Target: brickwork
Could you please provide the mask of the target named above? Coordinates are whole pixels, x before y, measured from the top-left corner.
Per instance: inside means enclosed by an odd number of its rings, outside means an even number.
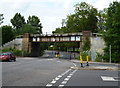
[[[82,32],[83,34],[83,42],[86,38],[87,37],[88,37],[90,41],[91,35],[91,31],[84,31]]]
[[[25,33],[23,36],[22,46],[22,50],[27,51],[25,52],[29,52],[29,33]]]

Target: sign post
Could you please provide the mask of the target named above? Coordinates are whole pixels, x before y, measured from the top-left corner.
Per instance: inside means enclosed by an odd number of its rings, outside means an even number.
[[[111,62],[111,44],[110,46],[110,64]]]

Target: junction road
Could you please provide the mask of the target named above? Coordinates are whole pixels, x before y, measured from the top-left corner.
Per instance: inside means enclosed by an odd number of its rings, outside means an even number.
[[[52,58],[45,58],[23,57],[19,57],[16,62],[2,62],[2,84],[3,88],[5,87],[3,86],[16,86],[15,88],[18,86],[29,86],[28,88],[31,86],[34,88],[35,86],[39,88],[43,86],[44,87],[51,87],[55,86],[60,87],[65,87],[67,86],[68,88],[73,87],[84,88],[83,86],[87,87],[99,88],[98,86],[103,86],[102,88],[105,86],[105,88],[116,88],[112,86],[116,86],[120,85],[118,84],[119,82],[118,71],[108,70],[95,70],[77,69],[73,69],[70,67],[74,67],[78,65],[80,65],[72,62],[73,61],[60,59]]]

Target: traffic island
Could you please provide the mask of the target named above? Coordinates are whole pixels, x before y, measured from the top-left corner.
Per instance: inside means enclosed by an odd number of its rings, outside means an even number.
[[[117,68],[119,67],[115,67],[103,66],[86,66],[82,67],[78,66],[75,66],[70,68],[72,69],[85,70],[109,70],[116,71],[120,70],[120,69]]]

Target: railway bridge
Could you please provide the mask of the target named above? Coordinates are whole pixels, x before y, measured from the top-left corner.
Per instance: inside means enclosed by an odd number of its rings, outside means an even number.
[[[40,43],[45,42],[78,42],[79,44],[79,49],[82,50],[83,41],[84,41],[86,37],[90,37],[89,38],[91,37],[91,32],[89,31],[83,31],[80,33],[73,33],[59,34],[45,34],[47,35],[41,34],[31,34],[27,33],[23,35],[22,50],[26,50],[24,51],[31,53],[31,56],[39,56],[40,47],[39,49],[40,46]]]

